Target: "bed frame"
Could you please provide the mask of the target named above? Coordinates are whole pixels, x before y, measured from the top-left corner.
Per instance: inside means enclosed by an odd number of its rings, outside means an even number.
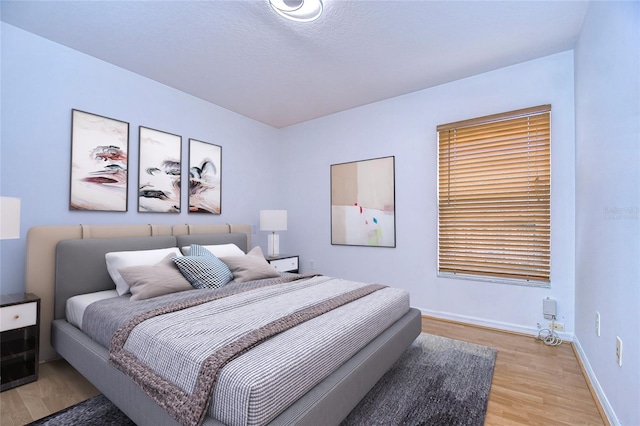
[[[51,324],[51,341],[53,348],[138,425],[177,425],[175,421],[128,377],[108,362],[108,350],[95,342],[81,331],[67,322],[64,317],[64,307],[67,299],[73,295],[113,288],[113,284],[106,270],[104,254],[110,251],[135,250],[185,246],[192,243],[203,244],[221,244],[233,242],[246,252],[250,245],[250,226],[245,232],[235,233],[229,225],[228,231],[215,234],[188,235],[177,230],[174,235],[64,240],[56,244],[55,265],[55,302],[52,307],[54,319]],[[413,308],[390,327],[324,380],[293,404],[269,424],[273,425],[328,425],[339,424],[421,332],[420,312]],[[221,426],[220,422],[208,417],[203,424]]]

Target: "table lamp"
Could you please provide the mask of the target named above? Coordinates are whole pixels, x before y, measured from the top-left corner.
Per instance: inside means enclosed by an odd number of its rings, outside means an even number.
[[[287,210],[260,210],[260,231],[271,231],[268,237],[268,257],[277,257],[279,254],[279,235],[274,232],[287,230]]]

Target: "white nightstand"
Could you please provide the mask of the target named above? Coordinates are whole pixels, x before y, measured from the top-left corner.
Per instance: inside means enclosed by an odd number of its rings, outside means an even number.
[[[291,255],[281,254],[274,257],[266,257],[266,260],[279,272],[287,272],[298,273],[299,269],[299,257],[296,255]]]

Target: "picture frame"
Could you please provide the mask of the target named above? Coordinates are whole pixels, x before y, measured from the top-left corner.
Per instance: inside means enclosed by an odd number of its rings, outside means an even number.
[[[181,213],[181,169],[182,137],[177,135],[139,125],[139,169],[138,192],[138,213]]]
[[[222,147],[214,144],[190,138],[189,141],[189,174],[188,193],[189,213],[196,213],[221,214],[221,176]]]
[[[92,211],[126,212],[128,208],[128,160],[129,138],[129,123],[119,120],[75,109],[72,109],[70,186],[69,210]]]
[[[396,247],[395,204],[395,156],[383,157],[331,165],[331,245],[369,246],[374,247]]]

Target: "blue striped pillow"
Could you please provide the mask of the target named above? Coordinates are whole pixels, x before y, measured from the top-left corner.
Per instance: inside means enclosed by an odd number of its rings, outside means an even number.
[[[173,257],[172,259],[186,279],[190,282],[192,286],[199,289],[208,288],[219,288],[225,285],[233,279],[233,275],[228,266],[206,249],[200,246],[192,245],[190,250],[190,256]]]

